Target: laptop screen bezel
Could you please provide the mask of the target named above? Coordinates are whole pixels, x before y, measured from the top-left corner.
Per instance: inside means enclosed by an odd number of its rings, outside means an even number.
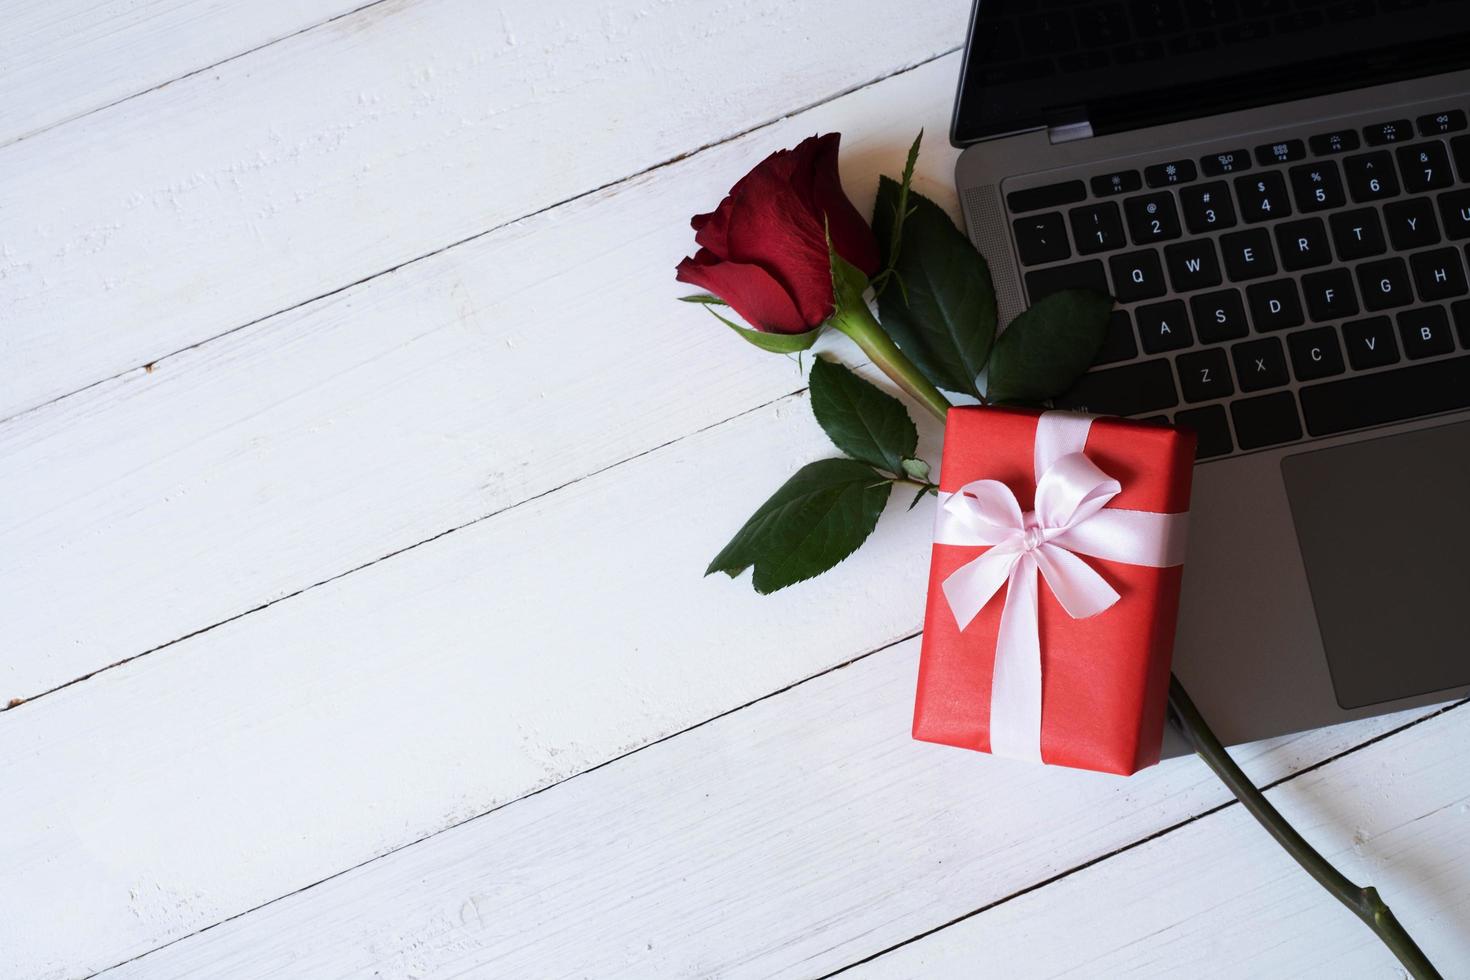
[[[984,0],[975,0],[972,6],[967,39],[958,80],[950,133],[951,142],[956,148],[1005,135],[1085,122],[1094,134],[1123,131],[1470,68],[1470,1],[1461,6],[1440,3],[1425,10],[1453,12],[1464,19],[1466,30],[1445,33],[1429,41],[1387,46],[1358,56],[1350,73],[1330,56],[1309,56],[1272,69],[1212,77],[1191,83],[1178,81],[1124,93],[1104,93],[1046,104],[1024,105],[1011,114],[986,117],[978,111],[984,94],[976,78],[973,60]],[[1167,67],[1168,58],[1158,64]]]

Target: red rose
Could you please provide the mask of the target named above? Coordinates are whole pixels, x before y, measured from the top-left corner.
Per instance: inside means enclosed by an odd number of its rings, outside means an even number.
[[[824,323],[834,311],[834,298],[827,244],[828,232],[836,253],[870,277],[879,270],[879,255],[875,235],[842,190],[837,165],[840,133],[809,137],[793,149],[774,152],[737,182],[715,211],[691,219],[699,251],[678,264],[676,278],[718,295],[758,331],[786,334],[803,333]]]

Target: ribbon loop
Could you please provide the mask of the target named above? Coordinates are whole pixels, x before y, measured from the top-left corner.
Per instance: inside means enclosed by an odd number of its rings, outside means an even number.
[[[1081,555],[1139,565],[1166,567],[1182,563],[1186,515],[1104,509],[1123,488],[1083,453],[1092,419],[1070,413],[1046,412],[1039,419],[1034,451],[1037,474],[1034,511],[1023,512],[1012,490],[997,480],[977,480],[950,494],[941,494],[935,529],[935,543],[988,548],[984,552],[949,575],[941,585],[961,631],[965,629],[1005,585],[1007,592],[1001,613],[992,679],[990,727],[991,753],[1041,762],[1041,673],[1037,577],[1043,578],[1069,617],[1080,619],[1100,614],[1119,600],[1119,594]]]

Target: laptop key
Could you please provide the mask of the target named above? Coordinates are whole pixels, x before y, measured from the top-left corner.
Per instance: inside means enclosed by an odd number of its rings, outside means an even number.
[[[1080,288],[1091,289],[1104,293],[1109,292],[1106,275],[1100,259],[1066,265],[1055,266],[1026,273],[1025,279],[1029,300],[1034,303],[1046,295],[1066,289]]]
[[[1294,374],[1300,381],[1313,381],[1343,373],[1344,363],[1336,331],[1330,327],[1319,327],[1295,332],[1287,337],[1287,343]]]
[[[1451,352],[1454,348],[1454,341],[1445,309],[1441,306],[1430,306],[1398,313],[1397,322],[1405,353],[1409,359],[1416,360]]]
[[[1200,167],[1205,176],[1216,177],[1249,169],[1251,165],[1249,152],[1244,149],[1239,149],[1207,156],[1200,158]]]
[[[1326,160],[1292,168],[1289,175],[1298,210],[1307,213],[1340,207],[1346,203],[1346,196],[1339,169],[1335,161]]]
[[[1227,273],[1232,281],[1241,282],[1275,274],[1277,267],[1271,243],[1271,235],[1267,229],[1252,229],[1222,236],[1220,243]]]
[[[1307,430],[1314,436],[1322,436],[1470,407],[1470,354],[1407,366],[1393,370],[1370,373],[1303,387],[1300,394]]]
[[[1130,303],[1162,296],[1167,291],[1158,253],[1151,249],[1111,257],[1109,261],[1114,287],[1112,293],[1120,303]]]
[[[1282,164],[1304,159],[1306,155],[1306,147],[1302,140],[1286,140],[1256,147],[1255,154],[1257,162],[1262,166],[1269,166],[1273,164]]]
[[[1126,246],[1122,221],[1117,204],[1112,202],[1104,202],[1072,209],[1069,216],[1078,253],[1084,255],[1113,250]]]
[[[1221,269],[1214,243],[1208,237],[1171,245],[1165,248],[1165,262],[1174,292],[1187,292],[1217,286],[1222,282]]]
[[[1404,186],[1409,193],[1420,193],[1447,188],[1454,183],[1449,156],[1444,143],[1435,141],[1408,146],[1399,147],[1396,153]]]
[[[1442,300],[1466,294],[1470,289],[1458,250],[1454,248],[1445,248],[1416,254],[1410,258],[1410,265],[1416,289],[1421,300],[1429,302]]]
[[[1064,220],[1060,212],[1052,212],[1015,219],[1013,223],[1013,230],[1020,259],[1023,265],[1037,265],[1063,260],[1071,257]]]
[[[1341,130],[1321,134],[1311,137],[1309,141],[1310,148],[1314,154],[1322,156],[1354,151],[1360,147],[1361,142],[1356,130]]]
[[[1166,191],[1127,199],[1123,204],[1131,239],[1135,245],[1146,245],[1178,238],[1181,233],[1179,219],[1173,196]]]
[[[1289,380],[1286,361],[1280,340],[1275,336],[1233,345],[1231,352],[1241,389],[1247,393],[1287,384]]]
[[[1395,250],[1403,251],[1437,245],[1441,240],[1433,203],[1427,198],[1413,198],[1391,203],[1384,207],[1383,213],[1390,241]]]
[[[1369,146],[1377,146],[1400,142],[1413,137],[1414,132],[1412,123],[1406,119],[1391,120],[1365,127],[1363,131],[1364,138]]]
[[[1185,305],[1181,299],[1139,307],[1135,312],[1140,339],[1145,353],[1155,354],[1176,350],[1191,346],[1193,342]]]
[[[1470,183],[1470,135],[1457,137],[1450,142],[1459,176],[1462,182]]]
[[[1175,363],[1185,400],[1191,402],[1207,401],[1230,396],[1235,393],[1226,352],[1220,347],[1180,355]]]
[[[1225,408],[1221,404],[1177,411],[1174,422],[1181,427],[1192,429],[1197,435],[1196,460],[1202,460],[1229,454],[1234,447]]]
[[[1206,343],[1213,343],[1248,336],[1249,329],[1240,292],[1234,288],[1198,295],[1190,300],[1192,318],[1200,340]]]
[[[1242,217],[1248,223],[1257,223],[1292,215],[1292,210],[1287,193],[1285,180],[1279,172],[1272,171],[1254,176],[1236,178],[1235,187]]]
[[[1068,393],[1053,400],[1057,407],[1099,414],[1113,414],[1125,416],[1140,416],[1174,408],[1179,401],[1172,370],[1166,359],[1154,359],[1121,366],[1092,371],[1084,375]]]
[[[1007,196],[1007,206],[1011,212],[1017,214],[1030,211],[1057,207],[1082,201],[1086,196],[1086,189],[1081,179],[1029,189],[1009,192]]]
[[[1400,360],[1397,344],[1392,325],[1388,317],[1374,317],[1367,319],[1345,323],[1342,329],[1349,362],[1354,370],[1365,370],[1392,364]]]
[[[1236,214],[1228,187],[1224,182],[1215,182],[1181,189],[1180,197],[1186,225],[1191,233],[1198,234],[1231,228],[1237,224]]]
[[[1470,300],[1463,300],[1452,304],[1451,310],[1460,344],[1463,348],[1470,348]]]
[[[1094,365],[1102,365],[1131,359],[1139,354],[1131,318],[1128,312],[1123,310],[1114,310],[1110,316],[1107,331],[1102,345],[1094,360]]]
[[[1276,226],[1275,231],[1283,268],[1287,271],[1296,271],[1331,264],[1332,258],[1326,227],[1321,218],[1311,218],[1303,220],[1284,223]]]
[[[1247,303],[1256,332],[1269,332],[1299,326],[1305,321],[1302,306],[1296,283],[1290,279],[1280,279],[1267,282],[1254,284],[1247,288]]]
[[[1470,238],[1470,188],[1440,195],[1438,200],[1446,236],[1452,241]]]
[[[1383,254],[1388,249],[1381,222],[1376,211],[1370,208],[1356,210],[1336,213],[1330,216],[1329,221],[1336,250],[1340,261],[1351,261]]]
[[[1465,111],[1455,109],[1439,113],[1420,116],[1417,120],[1417,127],[1421,136],[1434,136],[1462,130],[1467,128],[1467,117]]]
[[[1091,179],[1091,186],[1093,194],[1099,197],[1104,197],[1141,190],[1142,184],[1138,170],[1126,170],[1095,176]]]
[[[1144,182],[1151,188],[1159,188],[1191,182],[1197,178],[1196,164],[1191,160],[1179,160],[1144,168]]]
[[[1259,397],[1240,399],[1231,404],[1231,412],[1240,449],[1251,450],[1290,442],[1301,438],[1302,431],[1295,400],[1290,392],[1279,392]]]
[[[1407,305],[1413,301],[1408,272],[1404,259],[1400,257],[1393,257],[1388,259],[1361,264],[1356,271],[1365,308],[1370,311],[1379,311]]]
[[[1359,307],[1351,273],[1347,268],[1334,268],[1304,276],[1301,285],[1310,319],[1315,322],[1338,320],[1359,314]]]
[[[1400,190],[1397,176],[1393,168],[1392,155],[1387,151],[1379,151],[1345,158],[1344,165],[1349,192],[1354,203],[1366,203],[1399,196]]]

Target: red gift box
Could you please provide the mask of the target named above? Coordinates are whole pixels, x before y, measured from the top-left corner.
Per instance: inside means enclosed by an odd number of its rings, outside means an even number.
[[[1031,681],[1030,737],[1044,763],[1128,775],[1159,760],[1182,571],[1183,524],[1187,513],[1195,446],[1194,434],[1161,425],[1105,418],[993,408],[955,408],[948,413],[936,524],[913,729],[915,739],[992,752],[992,695],[1013,693],[1016,659],[1003,659],[1001,684],[995,684],[1003,611],[1008,617],[1003,658],[1017,657],[1017,631],[1030,634],[1031,658],[1039,657],[1039,675]],[[1037,503],[1038,482],[1060,453],[1079,450],[1085,459],[1067,456],[1069,472],[1091,478],[1090,528],[1064,529],[1050,542],[1071,553],[1063,555],[1043,542],[1049,533],[1033,511],[1056,512],[1057,481],[1048,473],[1041,507]],[[965,594],[973,561],[994,549],[989,566],[1028,554],[1036,598],[1029,601],[1027,584],[1012,577],[992,595]],[[1063,605],[1052,585],[1073,596],[1058,566],[1118,594],[1104,610],[1075,618]],[[1025,522],[1004,544],[976,545],[965,527],[978,526],[974,514],[1003,511]],[[1137,551],[1135,539],[1116,548],[1117,528],[1171,538],[1146,564],[1098,556]],[[997,741],[1013,746],[1016,711],[1009,699],[997,706]],[[1110,534],[1116,544],[1098,546],[1090,540]],[[1084,486],[1065,501],[1069,508],[1088,487]],[[1052,574],[1034,575],[1039,564]],[[960,617],[975,617],[962,628]],[[1016,611],[1008,609],[1014,591]]]

